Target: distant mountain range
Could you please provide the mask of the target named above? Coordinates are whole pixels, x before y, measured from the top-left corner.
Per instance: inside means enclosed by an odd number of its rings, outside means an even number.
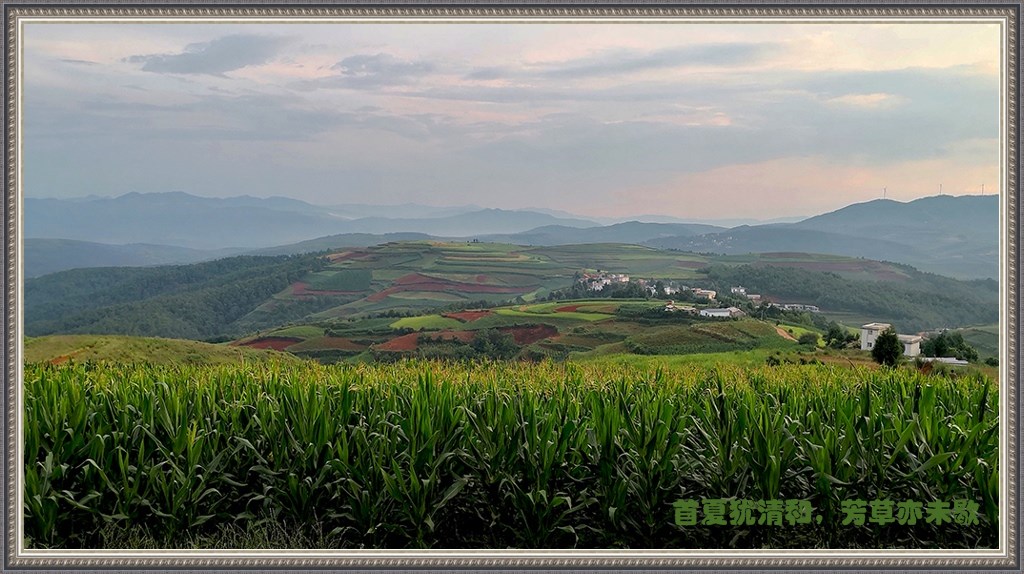
[[[265,248],[343,233],[380,234],[398,232],[411,232],[460,237],[488,233],[515,233],[547,225],[578,227],[599,226],[597,222],[576,218],[562,218],[542,213],[493,209],[466,211],[448,208],[440,210],[415,206],[379,207],[371,212],[393,215],[364,216],[367,206],[317,206],[293,199],[277,197],[263,199],[246,196],[230,198],[202,198],[179,192],[145,194],[131,193],[114,198],[50,199],[25,199],[25,233],[27,238],[55,238],[111,244],[141,243],[184,247],[192,249]],[[419,212],[419,217],[400,217]]]
[[[146,194],[132,193],[115,198],[25,199],[25,269],[29,277],[76,267],[155,265],[204,261],[244,251],[261,254],[292,254],[415,239],[460,238],[538,246],[592,243],[630,243],[662,248],[721,254],[809,252],[870,258],[908,264],[922,270],[959,278],[996,278],[998,271],[998,196],[934,196],[905,203],[889,200],[874,200],[794,222],[734,226],[687,222],[668,216],[644,216],[635,221],[602,222],[548,209],[522,210],[483,209],[478,206],[435,207],[411,204],[388,206],[357,204],[320,206],[284,197],[201,198],[180,192]]]
[[[164,245],[138,244],[114,245],[73,240],[37,238],[26,240],[24,262],[26,276],[30,278],[73,268],[144,266],[193,263],[236,255],[245,250],[234,249],[200,250]]]
[[[655,247],[726,254],[760,253],[789,251],[824,253],[906,263],[921,270],[961,278],[995,278],[998,274],[998,196],[933,196],[905,203],[889,200],[877,200],[853,205],[795,223],[739,227],[716,233],[697,236],[653,239],[644,243]]]

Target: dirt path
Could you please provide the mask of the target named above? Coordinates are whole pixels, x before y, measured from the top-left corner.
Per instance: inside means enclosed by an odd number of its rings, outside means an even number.
[[[781,327],[777,326],[775,328],[778,334],[784,338],[793,341],[798,341],[793,336]]]

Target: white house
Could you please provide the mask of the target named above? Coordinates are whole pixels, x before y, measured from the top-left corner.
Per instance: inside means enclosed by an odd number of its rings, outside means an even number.
[[[915,357],[920,355],[920,344],[922,341],[922,337],[915,335],[897,335],[904,348],[903,355],[910,357]]]
[[[861,350],[871,350],[877,338],[882,332],[891,327],[888,323],[877,323],[862,324],[861,331]],[[903,355],[910,357],[915,357],[920,355],[920,345],[922,341],[922,337],[915,335],[897,335],[900,342],[903,346]]]
[[[734,294],[746,295],[746,288],[741,286],[736,286],[738,287],[732,287],[731,289],[731,293]]]
[[[877,338],[882,332],[891,327],[891,325],[887,323],[879,323],[876,322],[867,324],[861,326],[861,350],[870,350],[872,349]]]
[[[735,307],[727,307],[729,308],[705,309],[700,311],[700,315],[706,317],[725,318],[742,316],[745,312]]]
[[[704,297],[710,300],[716,299],[717,292],[713,290],[707,290],[698,288],[694,288],[692,291],[695,296],[700,297]]]

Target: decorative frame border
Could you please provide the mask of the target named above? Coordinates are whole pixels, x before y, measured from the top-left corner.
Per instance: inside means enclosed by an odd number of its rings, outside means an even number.
[[[0,162],[3,172],[0,222],[3,228],[3,300],[3,343],[0,349],[4,382],[0,420],[5,434],[2,443],[3,488],[0,492],[3,529],[1,570],[38,572],[95,569],[179,571],[183,569],[303,571],[353,569],[385,571],[546,569],[579,572],[684,568],[715,571],[836,569],[857,572],[888,570],[931,572],[972,569],[994,572],[1022,572],[1020,467],[1021,433],[1019,282],[1020,182],[1020,33],[1024,0],[977,1],[905,0],[884,4],[871,0],[853,0],[838,4],[792,0],[732,0],[715,6],[699,0],[597,0],[581,3],[570,0],[431,0],[417,5],[413,0],[351,0],[335,5],[317,4],[315,0],[199,0],[195,4],[167,3],[145,0],[88,0],[71,3],[49,0],[0,0],[4,56],[0,63],[3,80],[4,153]],[[24,551],[17,536],[20,529],[20,460],[21,288],[20,106],[18,100],[22,71],[19,67],[20,24],[25,18],[57,18],[210,19],[284,18],[405,19],[605,19],[815,19],[832,20],[897,18],[996,19],[1002,21],[1004,90],[1001,96],[1003,166],[1000,263],[1001,387],[1001,537],[1000,552],[911,551],[895,557],[869,551],[822,553],[827,551],[575,551],[301,551]]]

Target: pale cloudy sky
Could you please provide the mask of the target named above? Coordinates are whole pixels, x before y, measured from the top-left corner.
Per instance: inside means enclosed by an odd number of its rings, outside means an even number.
[[[67,197],[178,190],[204,196],[281,195],[321,204],[374,203],[474,204],[504,208],[544,207],[593,216],[660,214],[694,218],[771,217],[813,214],[882,196],[903,200],[935,194],[940,183],[947,194],[994,193],[998,180],[999,29],[995,24],[972,23],[420,23],[27,24],[25,31],[24,146],[25,194],[31,197]]]

